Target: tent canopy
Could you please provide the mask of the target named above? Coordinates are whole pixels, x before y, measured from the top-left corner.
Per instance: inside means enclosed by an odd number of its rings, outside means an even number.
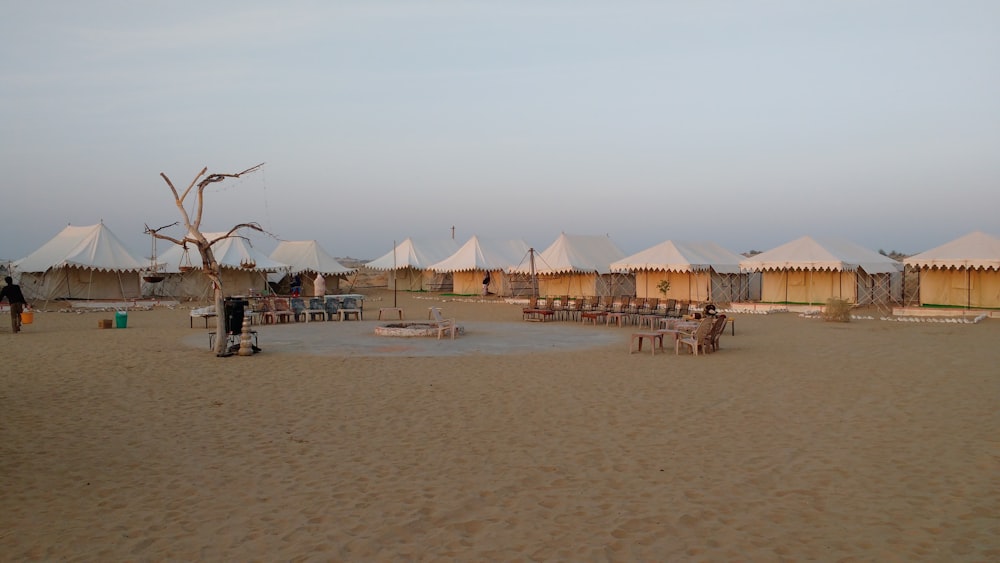
[[[483,239],[474,235],[449,257],[430,265],[430,269],[440,272],[487,271],[503,271],[513,268],[522,261],[529,251],[529,246],[522,240]]]
[[[220,265],[223,269],[242,269],[255,272],[271,272],[287,270],[290,266],[283,262],[274,260],[254,248],[241,236],[235,235],[217,241],[212,247],[213,254]],[[159,256],[157,261],[161,266],[160,271],[166,273],[176,273],[180,272],[179,266],[183,258],[184,247],[173,245]],[[201,267],[201,257],[196,246],[189,243],[188,247],[189,257],[193,265],[197,267]],[[225,236],[227,232],[202,232],[203,236],[210,241]],[[250,263],[254,266],[249,268],[245,266]]]
[[[410,268],[421,270],[429,269],[431,265],[445,259],[458,250],[458,245],[454,239],[443,239],[429,240],[408,238],[396,245],[393,250],[382,256],[365,264],[366,267],[377,270],[388,270]]]
[[[905,259],[904,264],[915,268],[960,269],[983,269],[1000,271],[1000,238],[983,232],[976,231],[944,244]]]
[[[553,243],[539,254],[535,260],[535,274],[588,273],[611,274],[611,264],[624,258],[625,254],[620,249],[609,237],[602,235],[574,235],[562,233]],[[520,273],[531,273],[531,265],[523,262],[513,271]]]
[[[67,267],[75,267],[100,271],[116,271],[120,272],[139,271],[145,268],[146,264],[135,258],[114,234],[102,223],[89,226],[67,226],[53,238],[32,253],[14,263],[14,269],[20,272],[31,273],[41,273],[54,268]]]
[[[740,274],[740,263],[743,257],[728,250],[713,242],[683,241],[673,241],[669,240],[612,263],[611,271],[636,271],[693,272],[713,270],[719,273],[732,274]]]
[[[268,257],[277,262],[288,264],[290,274],[297,274],[303,272],[312,272],[325,275],[346,275],[356,270],[345,267],[329,254],[314,240],[307,240],[303,241],[282,241]]]
[[[739,263],[742,269],[751,271],[786,270],[807,270],[854,271],[860,268],[869,274],[895,273],[902,271],[902,264],[895,260],[847,240],[834,238],[820,239],[805,236],[749,258],[744,259]]]

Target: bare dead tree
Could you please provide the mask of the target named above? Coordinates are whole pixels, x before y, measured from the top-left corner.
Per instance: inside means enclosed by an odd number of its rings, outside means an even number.
[[[242,229],[249,229],[265,233],[258,223],[253,222],[237,224],[222,236],[208,240],[201,231],[204,207],[204,192],[209,187],[228,178],[237,178],[260,169],[264,162],[238,173],[220,174],[210,174],[206,176],[207,167],[198,173],[183,193],[179,192],[165,173],[160,174],[169,187],[174,196],[176,205],[182,217],[186,232],[183,238],[172,237],[158,231],[178,223],[155,229],[146,228],[146,233],[158,239],[165,240],[184,247],[190,244],[197,248],[202,261],[202,270],[212,283],[218,322],[214,350],[217,356],[226,356],[227,339],[225,334],[224,295],[221,274],[221,266],[215,258],[212,247],[218,241],[233,237],[247,238],[237,233]],[[185,201],[196,187],[196,201],[193,219],[185,207]]]

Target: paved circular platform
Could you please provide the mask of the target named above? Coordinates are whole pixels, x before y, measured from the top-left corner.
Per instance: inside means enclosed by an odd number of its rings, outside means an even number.
[[[497,355],[578,349],[618,344],[624,348],[631,332],[627,329],[562,322],[541,323],[537,322],[509,323],[487,322],[463,322],[459,320],[457,324],[465,329],[465,333],[454,340],[434,337],[401,337],[379,336],[374,333],[375,327],[393,323],[390,321],[365,321],[295,323],[252,327],[258,332],[259,346],[263,353],[328,355],[333,356],[436,356],[478,354]],[[185,343],[194,347],[208,348],[208,338],[203,331],[185,338]]]

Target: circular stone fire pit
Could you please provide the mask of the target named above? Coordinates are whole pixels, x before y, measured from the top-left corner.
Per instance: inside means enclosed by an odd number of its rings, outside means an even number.
[[[422,323],[415,322],[411,323],[394,323],[375,327],[375,333],[377,336],[408,337],[437,336],[438,328],[436,323]],[[464,327],[457,325],[457,334],[464,334]]]

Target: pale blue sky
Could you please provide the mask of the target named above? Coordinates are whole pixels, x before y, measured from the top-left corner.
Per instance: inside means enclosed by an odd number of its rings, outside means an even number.
[[[334,255],[374,259],[406,237],[467,237],[520,238],[541,250],[561,233],[608,234],[629,254],[668,240],[713,240],[735,252],[768,249],[804,235],[845,237],[871,248],[917,253],[977,229],[1000,235],[1000,1],[968,1],[512,1],[478,2],[408,1],[4,2],[0,24],[0,258],[21,258],[66,226],[104,222],[140,257],[149,251],[142,225],[160,226],[180,219],[160,171],[185,187],[200,168],[231,173],[267,161],[262,172],[212,188],[206,209],[206,230],[222,230],[239,221],[257,221],[284,240],[315,239]],[[268,253],[277,242],[258,239],[258,246]]]

